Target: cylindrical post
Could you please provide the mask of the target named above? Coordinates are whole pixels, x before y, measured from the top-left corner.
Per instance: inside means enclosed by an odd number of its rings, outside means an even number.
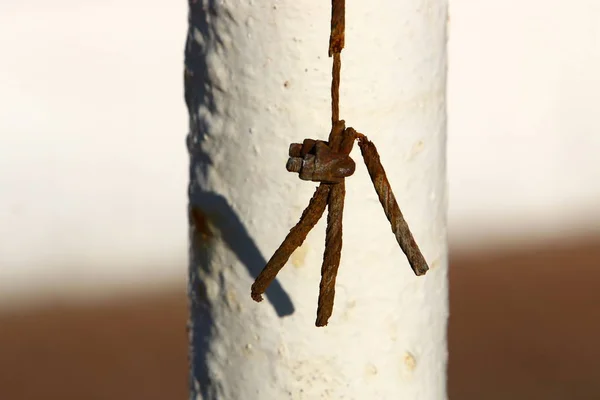
[[[307,206],[317,184],[299,179],[297,174],[286,171],[289,143],[301,143],[304,138],[326,140],[331,127],[331,60],[328,56],[331,10],[329,2],[224,2],[202,0],[190,3],[190,24],[186,52],[186,100],[190,113],[190,132],[187,142],[190,155],[189,219],[190,223],[190,398],[203,400],[344,398],[351,399],[445,399],[447,288],[445,146],[446,1],[385,0],[379,4],[346,0],[345,39],[340,97],[340,118],[372,140],[377,146],[396,199],[431,270],[424,276],[415,276],[394,237],[357,148],[352,150],[357,172],[347,179],[343,229],[344,239],[333,313],[326,328],[314,327],[327,218],[322,218],[266,291],[264,302],[256,303],[250,297],[250,285]]]

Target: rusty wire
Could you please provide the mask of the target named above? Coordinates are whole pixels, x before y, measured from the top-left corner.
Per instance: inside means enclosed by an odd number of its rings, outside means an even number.
[[[335,294],[335,283],[341,259],[342,239],[342,224],[345,195],[345,178],[354,172],[355,164],[349,156],[355,140],[358,139],[364,161],[388,220],[399,244],[416,275],[422,275],[427,272],[428,266],[416,243],[400,210],[382,165],[375,145],[365,136],[357,132],[352,128],[346,128],[344,121],[339,119],[339,93],[341,66],[341,52],[344,46],[345,16],[345,0],[332,0],[332,11],[329,56],[333,57],[331,90],[332,126],[327,143],[318,140],[306,139],[302,144],[294,143],[290,146],[289,153],[290,158],[286,166],[289,172],[298,172],[301,179],[315,181],[320,183],[298,223],[294,226],[256,279],[251,289],[251,298],[258,302],[262,300],[262,295],[296,249],[303,243],[311,229],[315,226],[327,206],[328,212],[325,246],[319,291],[316,326],[326,326],[332,314]]]
[[[317,313],[316,326],[326,326],[329,318],[332,314],[335,294],[335,283],[341,259],[342,239],[342,225],[345,194],[345,179],[331,187],[328,200],[328,213],[324,254],[321,272]],[[332,127],[335,127],[339,120],[339,92],[341,68],[341,52],[344,46],[345,22],[345,0],[332,0],[331,32],[330,36],[329,57],[333,56],[331,93],[332,103]],[[342,133],[332,129],[328,144],[334,152],[339,152],[343,137]]]
[[[359,135],[359,146],[368,171],[386,216],[391,224],[391,228],[399,245],[406,256],[412,269],[417,276],[423,275],[427,272],[429,268],[425,259],[416,243],[407,223],[399,207],[380,160],[379,155],[375,146],[365,135]]]
[[[251,298],[258,302],[262,301],[262,295],[288,260],[292,253],[303,243],[311,229],[313,228],[321,217],[326,208],[330,190],[330,185],[321,184],[316,190],[307,207],[303,212],[299,222],[292,228],[282,243],[268,262],[255,281],[251,288]]]

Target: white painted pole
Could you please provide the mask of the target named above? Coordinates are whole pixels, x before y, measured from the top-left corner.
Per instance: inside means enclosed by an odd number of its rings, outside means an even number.
[[[190,266],[191,398],[212,400],[297,399],[445,399],[446,363],[447,278],[445,150],[446,0],[383,0],[377,3],[346,0],[346,45],[342,53],[341,118],[376,143],[396,198],[431,269],[424,277],[415,277],[393,235],[356,147],[352,154],[358,171],[346,181],[347,194],[344,215],[344,242],[333,315],[324,329],[314,327],[324,240],[325,218],[318,224],[271,285],[264,302],[255,304],[249,296],[252,282],[305,208],[316,186],[285,170],[289,143],[309,138],[326,139],[330,128],[330,99],[331,59],[327,57],[331,11],[329,1],[190,1],[190,28],[186,52],[186,98],[190,111],[190,204],[192,248]]]

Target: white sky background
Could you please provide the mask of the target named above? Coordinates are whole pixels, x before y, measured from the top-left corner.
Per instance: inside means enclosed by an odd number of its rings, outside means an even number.
[[[600,218],[600,124],[600,2],[596,0],[451,0],[451,15],[449,48],[450,62],[448,91],[449,137],[448,146],[450,193],[449,221],[453,240],[461,244],[486,241],[500,234],[504,239],[521,240],[525,237],[562,234],[574,230],[597,230]]]
[[[0,296],[37,292],[54,293],[69,290],[85,294],[167,281],[182,282],[185,277],[187,240],[186,212],[187,158],[185,143],[187,116],[183,99],[183,51],[187,20],[187,3],[162,0],[84,1],[62,0],[58,2],[6,0],[0,3]],[[463,246],[485,244],[497,237],[515,240],[600,227],[600,111],[600,3],[596,0],[451,0],[448,145],[450,194],[449,218],[451,241]]]

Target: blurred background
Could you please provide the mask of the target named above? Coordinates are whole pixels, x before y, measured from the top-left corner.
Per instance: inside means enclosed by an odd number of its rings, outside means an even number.
[[[186,213],[187,155],[184,143],[188,119],[183,100],[182,63],[187,20],[186,3],[155,0],[21,2],[6,0],[0,3],[0,399],[170,399],[187,397],[186,303],[185,292],[187,238]],[[448,110],[448,146],[451,307],[449,330],[449,394],[451,399],[600,399],[600,117],[600,2],[596,0],[450,0]]]

